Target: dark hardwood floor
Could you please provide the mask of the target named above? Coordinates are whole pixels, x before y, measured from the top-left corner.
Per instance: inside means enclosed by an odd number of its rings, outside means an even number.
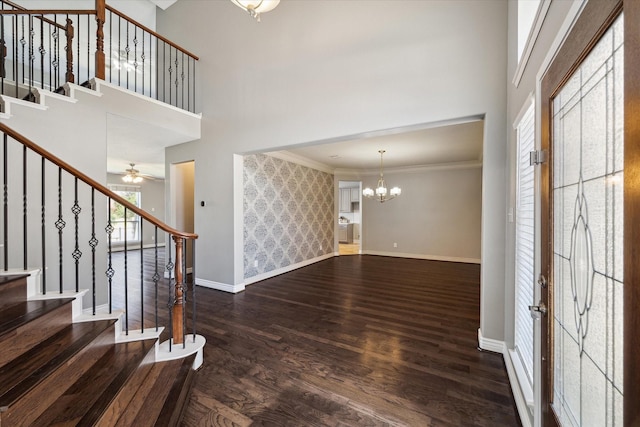
[[[358,255],[337,257],[248,286],[245,292],[235,295],[198,287],[198,333],[206,337],[203,367],[198,371],[183,421],[185,426],[520,426],[501,354],[477,351],[477,331],[479,324],[479,265]],[[152,251],[145,251],[145,270],[151,267]],[[145,305],[145,319],[152,318],[153,305]],[[162,285],[160,296],[163,306],[167,298]],[[150,287],[145,292],[145,301],[153,297]],[[132,290],[129,298],[136,300],[136,291]],[[137,317],[130,308],[133,324]],[[129,284],[137,286],[135,278]]]

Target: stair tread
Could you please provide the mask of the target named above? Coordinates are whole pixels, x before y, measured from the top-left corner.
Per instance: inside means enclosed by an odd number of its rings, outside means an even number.
[[[57,399],[55,403],[45,410],[35,422],[34,425],[47,425],[59,423],[68,423],[80,425],[93,425],[137,368],[148,352],[153,348],[156,340],[146,340],[115,344],[101,357],[76,381]]]
[[[114,324],[116,320],[104,320],[100,321],[70,324],[47,339],[43,341],[13,361],[0,368],[0,377],[2,381],[0,385],[0,407],[8,407],[24,395],[52,372],[71,358],[109,327]]]
[[[189,356],[173,362],[178,362],[178,371],[172,386],[162,406],[162,409],[154,424],[156,427],[167,426],[173,426],[177,425],[181,419],[189,397],[195,372],[192,367],[197,354],[193,354]]]
[[[0,312],[0,336],[12,331],[56,309],[72,302],[75,298],[62,298],[60,299],[24,301],[3,308]]]
[[[147,370],[145,377],[137,386],[137,391],[129,397],[130,401],[117,419],[102,419],[98,426],[131,426],[142,427],[165,426],[176,426],[181,418],[184,407],[192,385],[194,354],[182,359],[154,363],[151,368]]]
[[[11,274],[9,275],[0,275],[0,286],[1,286],[12,283],[30,276],[30,274]],[[26,296],[26,292],[25,290],[25,294]]]

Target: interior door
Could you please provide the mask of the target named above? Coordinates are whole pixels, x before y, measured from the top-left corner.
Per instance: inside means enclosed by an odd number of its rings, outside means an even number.
[[[542,217],[542,272],[544,276],[541,309],[544,313],[542,333],[543,425],[582,426],[623,426],[640,425],[639,393],[640,345],[637,335],[639,322],[637,272],[640,268],[640,257],[637,252],[640,206],[638,192],[638,158],[638,106],[632,102],[640,73],[634,68],[630,74],[630,63],[638,64],[638,1],[591,0],[584,8],[562,47],[543,78],[541,91],[542,125],[542,147],[548,154],[548,160],[542,169],[541,213]]]

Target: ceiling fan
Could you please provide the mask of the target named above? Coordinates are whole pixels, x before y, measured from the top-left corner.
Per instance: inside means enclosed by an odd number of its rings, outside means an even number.
[[[145,179],[149,179],[154,180],[150,175],[141,174],[139,170],[135,169],[135,163],[130,163],[130,168],[125,169],[125,173],[122,178],[123,181],[127,183],[132,183],[136,184],[141,183]]]

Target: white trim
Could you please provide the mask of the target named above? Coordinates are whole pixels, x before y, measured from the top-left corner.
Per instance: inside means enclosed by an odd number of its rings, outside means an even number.
[[[385,256],[403,258],[410,258],[430,260],[440,261],[455,262],[477,264],[481,264],[481,259],[477,258],[456,257],[435,255],[406,253],[394,252],[374,251],[370,250],[364,250],[360,252],[364,255],[370,255]]]
[[[245,290],[245,285],[241,284],[235,285],[218,282],[208,280],[200,278],[196,278],[195,283],[200,286],[216,290],[232,293],[237,293],[241,292]]]
[[[94,92],[103,94],[102,87],[110,88],[115,91],[121,92],[126,94],[157,105],[191,117],[201,119],[202,117],[202,113],[194,113],[149,97],[146,96],[121,87],[98,78],[94,78],[90,81]],[[89,90],[81,86],[76,86],[86,90]]]
[[[523,75],[532,52],[533,48],[541,30],[546,15],[551,4],[551,0],[543,0],[538,9],[532,28],[530,32],[522,55],[519,59],[518,65],[514,76],[511,82],[517,87],[518,87]]]
[[[385,173],[419,173],[432,171],[449,170],[457,170],[482,168],[483,164],[481,160],[474,160],[472,161],[468,161],[445,163],[426,165],[410,166],[391,168],[385,168]],[[370,169],[354,170],[346,169],[336,169],[334,174],[344,176],[344,175],[355,176],[371,176],[380,174],[380,169]]]
[[[264,154],[278,159],[296,164],[316,170],[332,174],[334,173],[334,169],[327,165],[302,156],[286,151],[277,151],[273,152],[264,153]]]
[[[245,279],[244,285],[248,285],[282,274],[319,262],[333,257],[335,256],[334,253],[330,253],[324,255],[307,260],[294,264],[274,270]]]
[[[522,387],[522,384],[518,382],[517,365],[524,369],[519,362],[516,364],[511,356],[513,354],[517,360],[518,356],[511,350],[505,349],[503,356],[509,380],[518,412],[522,426],[525,427],[532,427],[532,423],[533,397],[533,390],[530,388]]]
[[[525,114],[527,114],[530,107],[535,101],[535,96],[533,92],[530,92],[522,106],[512,125],[513,129],[517,129],[521,122]],[[535,117],[534,119],[534,125],[535,123]]]
[[[478,345],[480,349],[497,353],[504,354],[506,347],[504,341],[497,340],[483,337],[480,327],[478,330]]]
[[[527,380],[527,375],[519,354],[513,349],[508,349],[505,355],[505,361],[508,359],[510,364],[512,364],[516,378],[520,386],[524,400],[530,411],[534,408],[534,404],[533,385]],[[522,382],[521,379],[525,379]]]
[[[540,84],[544,75],[559,51],[570,31],[573,27],[588,0],[578,0],[573,2],[570,9],[557,33],[557,35],[553,42],[550,46],[538,72],[536,76],[536,92],[538,96],[540,93]],[[538,105],[541,105],[538,99],[536,100]]]
[[[169,340],[163,342],[156,346],[156,362],[174,360],[184,358],[196,352],[196,357],[192,366],[192,370],[196,370],[203,364],[203,348],[206,343],[206,339],[200,335],[195,335],[195,341],[192,339],[193,335],[189,334],[185,334],[183,338],[184,342],[184,349],[182,344],[173,344],[171,347],[171,351],[169,351]]]

